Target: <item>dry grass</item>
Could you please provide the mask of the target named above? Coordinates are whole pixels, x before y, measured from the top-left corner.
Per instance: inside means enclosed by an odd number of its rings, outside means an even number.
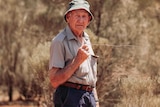
[[[134,77],[134,74],[132,77],[132,75],[126,78],[123,78],[121,81],[121,85],[120,87],[122,94],[123,95],[121,99],[121,103],[117,104],[116,107],[159,107],[160,105],[160,96],[158,95],[154,95],[153,92],[155,88],[156,87],[154,81],[155,83],[155,81],[148,77],[138,76]]]
[[[117,0],[111,0],[107,2],[104,1],[104,3],[114,2],[116,4],[108,8],[103,7],[101,15],[106,17],[101,17],[100,36],[96,36],[89,28],[87,31],[89,33],[95,54],[99,55],[98,64],[98,77],[97,88],[101,107],[160,107],[160,68],[159,70],[160,56],[160,37],[159,39],[160,32],[159,1],[143,0],[120,0],[117,5]],[[41,0],[37,1],[29,0],[0,0],[0,14],[1,18],[0,23],[0,46],[1,50],[0,51],[0,84],[8,86],[8,78],[6,75],[6,70],[11,75],[14,88],[19,91],[20,96],[25,100],[38,98],[36,100],[40,106],[45,106],[50,107],[52,104],[52,96],[53,90],[48,79],[48,70],[49,50],[50,42],[53,37],[64,25],[62,12],[59,12],[60,9],[64,10],[64,3],[61,3],[60,0]],[[5,107],[14,106],[25,107],[25,104],[18,102],[9,104]],[[119,45],[123,44],[132,45],[127,47],[108,45],[109,44]],[[4,93],[0,93],[7,96],[8,89],[6,88]],[[95,23],[90,26],[90,28],[96,28]],[[57,2],[61,5],[56,5],[52,2]],[[11,72],[14,67],[16,71]],[[94,5],[94,0],[90,0]],[[96,16],[98,11],[95,10]],[[31,107],[35,106],[30,105]],[[111,10],[104,10],[109,9]]]

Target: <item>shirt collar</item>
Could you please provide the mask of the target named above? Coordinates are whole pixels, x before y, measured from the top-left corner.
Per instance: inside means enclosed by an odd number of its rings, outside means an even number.
[[[69,26],[68,25],[65,29],[67,35],[67,39],[70,40],[74,39],[77,40],[76,36],[74,35]],[[86,33],[83,33],[83,37],[85,34]]]

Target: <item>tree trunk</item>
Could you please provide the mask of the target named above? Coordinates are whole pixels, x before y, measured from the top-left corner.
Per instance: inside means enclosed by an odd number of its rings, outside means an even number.
[[[8,93],[10,103],[12,100],[13,102],[13,87],[12,83],[10,83],[8,89]]]
[[[98,5],[98,9],[97,22],[97,26],[96,35],[98,35],[100,31],[101,23],[101,18],[102,12],[102,8],[99,7],[103,6],[103,0],[99,0]]]

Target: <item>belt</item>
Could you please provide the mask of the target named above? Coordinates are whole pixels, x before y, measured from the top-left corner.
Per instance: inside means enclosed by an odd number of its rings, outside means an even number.
[[[66,82],[64,83],[60,86],[64,86],[74,88],[78,90],[82,90],[90,92],[92,91],[94,87],[89,85],[84,85],[70,82]]]

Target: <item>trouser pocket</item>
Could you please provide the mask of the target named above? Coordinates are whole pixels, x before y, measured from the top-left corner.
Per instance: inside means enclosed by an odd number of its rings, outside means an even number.
[[[69,88],[61,86],[59,87],[58,87],[54,94],[54,101],[53,99],[55,106],[56,107],[63,107],[63,106],[68,95],[69,89]]]

